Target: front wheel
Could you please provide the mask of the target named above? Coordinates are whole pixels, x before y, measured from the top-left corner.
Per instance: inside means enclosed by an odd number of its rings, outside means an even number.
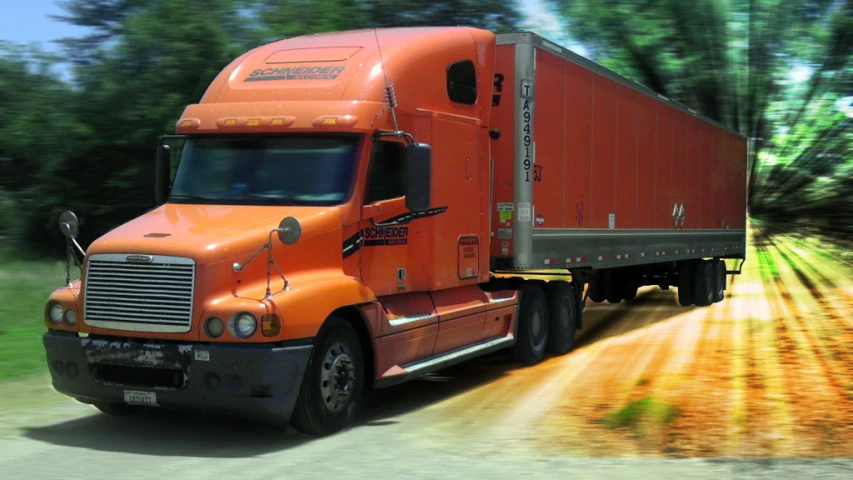
[[[302,434],[324,436],[339,431],[348,425],[356,415],[365,381],[364,359],[357,333],[349,323],[339,317],[330,317],[317,337],[307,368],[291,420],[293,427]]]

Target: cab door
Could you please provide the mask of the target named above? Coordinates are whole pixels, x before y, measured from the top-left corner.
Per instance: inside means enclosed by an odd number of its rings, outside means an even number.
[[[426,289],[427,272],[418,265],[416,249],[418,244],[425,240],[424,234],[413,221],[414,217],[405,204],[405,145],[399,141],[374,141],[369,162],[362,211],[360,257],[361,279],[378,297]]]

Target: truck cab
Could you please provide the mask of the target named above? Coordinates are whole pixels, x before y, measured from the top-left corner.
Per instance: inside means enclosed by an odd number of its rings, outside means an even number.
[[[339,430],[353,417],[362,389],[402,382],[460,359],[511,345],[518,298],[515,290],[483,288],[489,281],[490,140],[488,127],[495,53],[495,34],[472,28],[411,28],[358,31],[293,38],[261,46],[237,58],[215,78],[198,104],[188,106],[158,152],[157,207],[95,240],[85,253],[81,278],[52,293],[46,308],[44,342],[56,389],[114,415],[156,406],[223,412],[266,422],[289,422],[304,433],[323,434]]]

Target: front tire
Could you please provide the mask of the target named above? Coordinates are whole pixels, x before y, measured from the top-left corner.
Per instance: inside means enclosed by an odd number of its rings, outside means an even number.
[[[533,365],[541,361],[545,354],[549,333],[549,319],[545,293],[539,286],[534,284],[524,284],[520,286],[521,302],[519,310],[516,341],[511,350],[513,357],[516,361],[525,365]]]
[[[553,355],[563,355],[571,350],[575,336],[578,316],[578,299],[572,284],[562,281],[553,281],[548,283],[549,327],[548,340],[546,350]]]
[[[361,403],[361,395],[365,381],[364,359],[357,333],[348,322],[338,317],[330,317],[317,337],[293,413],[291,423],[296,430],[307,435],[323,436],[335,433],[349,425],[354,418]]]

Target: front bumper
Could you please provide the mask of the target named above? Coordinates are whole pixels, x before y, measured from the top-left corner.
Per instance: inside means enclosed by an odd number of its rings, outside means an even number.
[[[130,341],[83,338],[65,332],[49,331],[42,336],[54,389],[85,403],[105,402],[125,403],[125,390],[152,392],[156,395],[156,406],[226,415],[267,423],[283,424],[288,421],[296,402],[304,373],[311,353],[311,345],[289,347],[201,344],[148,341]]]

